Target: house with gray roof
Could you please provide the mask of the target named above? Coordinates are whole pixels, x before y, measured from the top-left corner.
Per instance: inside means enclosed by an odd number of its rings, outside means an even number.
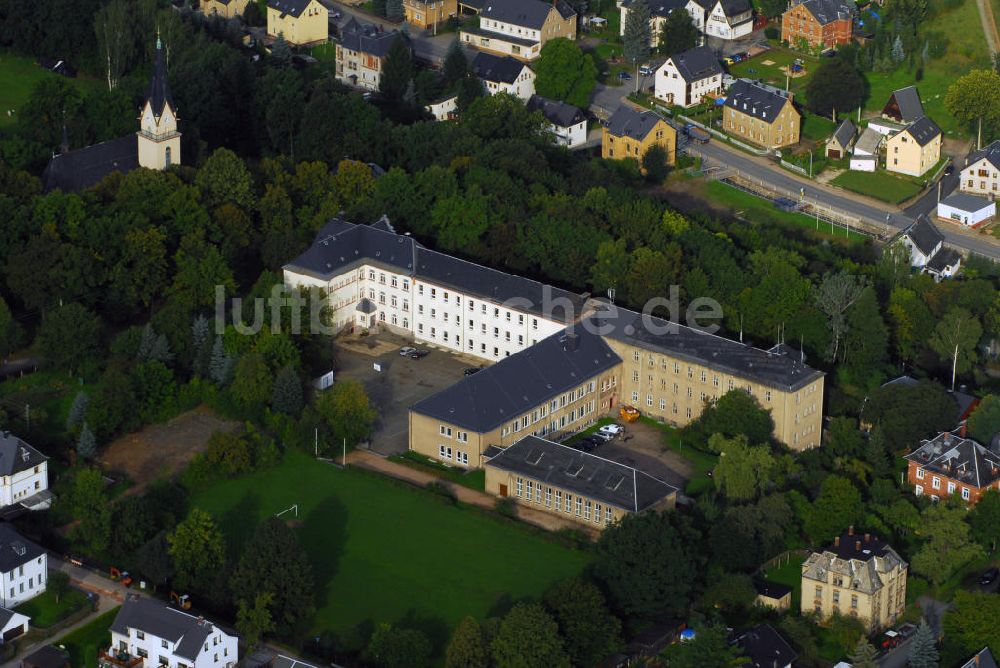
[[[973,152],[969,155],[960,175],[959,188],[962,192],[995,200],[1000,192],[1000,140],[996,140],[983,148]]]
[[[22,439],[8,431],[0,431],[0,509],[9,509],[15,506],[31,510],[42,510],[50,507],[53,496],[49,489],[48,476],[48,458]]]
[[[387,31],[372,24],[363,24],[352,17],[341,29],[341,38],[336,46],[335,55],[335,70],[337,79],[350,86],[370,91],[378,91],[384,62],[394,41],[398,38],[406,40],[398,30]]]
[[[524,101],[528,101],[534,93],[535,73],[526,63],[511,56],[498,56],[484,51],[476,54],[470,66],[471,72],[482,84],[485,91],[491,95],[506,93],[519,98]]]
[[[910,253],[910,263],[912,267],[919,269],[924,267],[931,258],[943,247],[944,237],[938,228],[925,216],[920,216],[917,220],[902,231],[898,237],[899,241]]]
[[[655,47],[659,45],[660,37],[667,18],[676,10],[687,11],[696,29],[700,32],[704,32],[707,14],[713,4],[708,0],[648,0],[647,5],[650,11],[650,46]],[[620,15],[620,36],[624,36],[624,28],[634,0],[620,0],[618,4]]]
[[[12,608],[39,595],[45,591],[48,579],[47,562],[47,554],[39,545],[23,537],[11,524],[4,522],[0,524],[0,607]]]
[[[753,7],[749,0],[716,0],[706,4],[706,12],[705,27],[703,32],[706,36],[726,40],[735,40],[745,37],[753,31]]]
[[[909,86],[893,92],[887,102],[882,111],[883,118],[903,124],[909,124],[925,116],[918,89],[914,86]]]
[[[488,459],[486,466],[486,492],[502,498],[510,498],[524,506],[563,517],[597,529],[602,529],[630,514],[670,509],[675,506],[678,488],[639,469],[529,434]]]
[[[747,79],[737,79],[728,91],[723,108],[723,129],[727,134],[764,148],[775,149],[797,144],[800,132],[800,116],[793,103],[791,93]]]
[[[668,57],[655,73],[654,86],[654,96],[666,103],[687,107],[699,104],[707,97],[713,97],[721,94],[723,70],[719,61],[714,52],[706,47],[700,46]]]
[[[831,158],[838,159],[845,157],[849,154],[853,147],[857,136],[857,130],[853,122],[849,118],[842,121],[826,144],[826,156]]]
[[[943,221],[959,223],[965,226],[974,228],[986,224],[996,216],[996,202],[984,197],[961,191],[956,191],[937,202],[937,217]]]
[[[986,646],[960,667],[963,668],[998,668],[997,662],[990,648]]]
[[[737,647],[741,656],[747,659],[740,665],[744,668],[791,668],[798,655],[783,637],[770,624],[761,624],[736,634],[729,643]]]
[[[928,117],[924,116],[909,124],[902,130],[888,137],[886,144],[886,170],[913,176],[922,176],[936,166],[940,160],[943,135],[938,125]]]
[[[123,603],[111,627],[111,644],[103,654],[113,659],[114,665],[122,665],[134,659],[140,659],[147,665],[160,665],[172,668],[234,668],[238,661],[238,637],[226,631],[207,619],[193,615],[154,599],[138,594],[130,594]]]
[[[904,457],[908,460],[908,482],[917,496],[926,495],[935,500],[953,496],[971,508],[987,490],[1000,488],[1000,453],[958,433],[942,432],[933,438],[921,441],[920,445]]]
[[[579,108],[561,101],[551,100],[538,95],[532,95],[528,101],[527,106],[528,111],[540,111],[548,123],[549,131],[555,138],[557,144],[570,148],[574,148],[583,144],[587,141],[587,119],[585,115]]]
[[[531,61],[538,58],[542,47],[548,40],[560,37],[575,39],[577,32],[577,14],[572,5],[565,0],[555,0],[548,2],[541,0],[485,0],[479,10],[479,25],[475,27],[464,27],[458,36],[462,42],[477,49],[499,55],[511,56],[524,61]]]

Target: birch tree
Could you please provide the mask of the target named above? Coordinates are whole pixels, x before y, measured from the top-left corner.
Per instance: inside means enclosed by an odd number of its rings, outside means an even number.
[[[130,22],[130,11],[126,0],[112,0],[97,12],[95,19],[95,30],[101,56],[105,63],[106,76],[109,92],[118,86],[120,79],[126,68],[134,46]]]
[[[982,327],[978,319],[966,309],[955,307],[948,311],[936,327],[929,341],[931,348],[944,360],[950,359],[952,364],[951,389],[954,390],[957,373],[968,371],[971,367],[976,358],[976,347],[982,335]]]
[[[836,274],[829,275],[825,278],[817,290],[816,303],[817,308],[826,315],[830,329],[833,336],[826,357],[830,361],[836,360],[838,355],[841,341],[847,330],[846,312],[862,295],[865,285],[863,278],[842,271]]]

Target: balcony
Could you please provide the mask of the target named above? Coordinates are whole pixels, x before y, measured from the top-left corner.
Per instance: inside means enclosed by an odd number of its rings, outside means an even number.
[[[108,651],[101,651],[98,656],[98,664],[99,668],[133,668],[142,667],[144,660],[142,657],[132,655],[126,651],[109,649]]]

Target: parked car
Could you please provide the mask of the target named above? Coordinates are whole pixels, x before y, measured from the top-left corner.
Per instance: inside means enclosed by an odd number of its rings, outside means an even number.
[[[710,140],[711,136],[709,132],[693,124],[687,124],[683,132],[693,141],[700,144],[707,144]]]
[[[613,436],[609,434],[598,431],[591,434],[587,438],[595,441],[600,444],[605,443],[612,440]]]
[[[619,79],[623,81],[630,80],[632,79],[632,76],[626,71],[622,70],[617,75]]]
[[[897,631],[891,630],[887,630],[882,636],[880,640],[880,647],[886,650],[895,648],[902,642],[903,638]]]
[[[723,57],[722,62],[726,65],[732,65],[736,63],[738,61],[736,61],[731,57]]]
[[[612,437],[617,436],[625,432],[624,427],[618,424],[609,424],[603,426],[599,428],[598,433],[604,434],[608,435]]]
[[[482,367],[471,367],[464,369],[463,374],[466,376],[470,376],[482,370]]]
[[[979,585],[986,586],[992,584],[1000,575],[1000,569],[993,567],[986,570],[979,579]]]
[[[642,65],[639,69],[640,75],[647,76],[652,75],[654,71],[649,65]]]
[[[410,358],[415,359],[420,359],[427,356],[429,353],[429,351],[421,349],[414,349],[409,355]]]
[[[918,628],[916,624],[910,623],[906,623],[897,628],[897,633],[903,638],[908,638],[913,635],[914,635]]]
[[[403,346],[399,351],[399,356],[409,357],[412,353],[416,351],[416,348],[408,346]]]
[[[949,163],[946,167],[944,171],[944,175],[947,176],[951,176],[954,172],[955,168],[953,163]]]

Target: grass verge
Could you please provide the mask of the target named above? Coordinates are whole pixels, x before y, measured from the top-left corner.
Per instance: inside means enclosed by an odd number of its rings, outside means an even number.
[[[854,192],[893,204],[898,204],[920,193],[922,189],[920,185],[906,178],[897,177],[881,171],[872,173],[856,171],[845,171],[832,180],[833,184]]]
[[[118,607],[99,616],[87,624],[64,636],[59,644],[63,645],[70,654],[70,665],[76,668],[95,668],[97,664],[97,652],[110,646],[110,628],[118,612]]]
[[[62,595],[57,603],[54,593],[50,591],[46,591],[32,599],[18,606],[16,611],[31,618],[31,626],[41,628],[47,628],[64,619],[87,604],[87,596],[79,590],[72,589]]]
[[[457,467],[449,467],[418,453],[408,451],[402,454],[390,456],[389,460],[432,475],[465,487],[479,491],[485,491],[485,471],[481,469],[468,470]]]

